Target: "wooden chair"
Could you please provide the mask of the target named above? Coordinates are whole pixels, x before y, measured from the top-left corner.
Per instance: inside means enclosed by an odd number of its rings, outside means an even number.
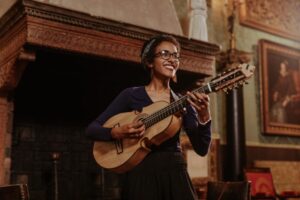
[[[252,199],[257,200],[277,200],[275,199],[283,200],[291,198],[296,199],[300,199],[300,195],[298,194],[289,193],[281,194],[277,194],[275,186],[273,181],[273,177],[270,168],[251,168],[249,169],[245,169],[244,172],[246,180],[251,181],[251,195]]]
[[[3,200],[29,200],[29,196],[28,187],[26,184],[13,184],[11,185],[4,185],[0,186],[0,199]]]
[[[207,200],[250,200],[251,198],[250,192],[251,184],[250,182],[246,181],[225,182],[221,181],[209,181],[207,185]]]
[[[245,168],[244,173],[246,180],[251,181],[251,195],[252,199],[261,200],[271,200],[276,199],[276,193],[273,181],[272,175],[269,168],[249,168],[251,169],[246,169]]]

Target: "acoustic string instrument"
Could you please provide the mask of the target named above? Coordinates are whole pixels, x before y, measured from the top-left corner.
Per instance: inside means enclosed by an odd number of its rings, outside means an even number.
[[[97,163],[102,167],[118,173],[123,173],[133,168],[144,159],[147,154],[151,151],[151,145],[160,145],[161,143],[174,136],[181,127],[181,117],[175,114],[183,111],[188,104],[188,96],[185,95],[170,103],[162,101],[156,102],[143,108],[141,112],[134,111],[121,113],[114,116],[109,119],[104,123],[104,127],[112,128],[140,120],[144,123],[146,130],[144,134],[141,138],[124,138],[119,140],[107,141],[97,141],[94,143],[93,152],[94,157]],[[247,64],[241,64],[236,68],[228,70],[219,75],[204,85],[190,92],[197,92],[209,94],[210,93],[222,90],[226,92],[241,85],[254,74],[255,66]]]

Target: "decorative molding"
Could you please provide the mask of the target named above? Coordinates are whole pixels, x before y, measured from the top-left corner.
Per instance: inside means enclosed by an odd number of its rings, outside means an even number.
[[[157,34],[161,32],[129,24],[119,22],[103,18],[95,17],[89,15],[84,13],[50,5],[31,0],[23,0],[25,9],[25,13],[29,16],[58,22],[88,29],[109,33],[139,40],[147,40],[151,36]],[[196,52],[209,55],[214,55],[220,51],[220,47],[217,45],[211,43],[194,40],[190,40],[184,37],[176,36],[182,45],[182,48]]]
[[[182,53],[182,57],[180,67],[181,71],[182,70],[193,72],[195,73],[213,75],[213,70],[212,66],[214,65],[215,59],[212,57],[203,57],[205,56],[194,57],[187,55],[183,52]]]
[[[142,45],[143,41],[139,40],[138,41],[129,38],[125,39],[118,35],[117,36],[110,33],[102,32],[73,26],[38,18],[28,17],[28,42],[32,45],[42,46],[52,48],[86,54],[134,62],[140,62],[140,48]],[[181,70],[189,71],[195,73],[209,75],[213,75],[213,65],[215,60],[214,56],[204,55],[184,49],[182,50]]]
[[[0,41],[0,53],[1,51],[0,58],[0,66],[4,65],[6,63],[13,58],[14,58],[18,55],[26,41],[27,34],[26,31],[26,22],[24,17],[22,20],[21,20],[12,27],[5,35],[1,36]]]
[[[32,45],[47,47],[68,51],[98,56],[107,57],[114,59],[117,59],[130,61],[139,62],[139,53],[142,42],[128,39],[126,42],[122,41],[120,37],[109,33],[100,32],[93,30],[85,29],[81,27],[76,27],[47,20],[38,18],[28,17],[28,36],[27,41]]]
[[[134,62],[140,62],[140,49],[144,41],[153,35],[160,33],[160,32],[132,25],[101,18],[94,17],[87,14],[31,0],[19,0],[0,20],[0,92],[13,90],[16,86],[27,63],[35,59],[35,54],[33,51],[43,48],[81,54],[90,55]],[[182,59],[181,70],[199,74],[200,78],[213,75],[213,67],[215,60],[215,56],[221,48],[217,45],[196,40],[190,40],[180,36],[176,36],[182,47]],[[27,47],[33,50],[29,52]]]
[[[23,19],[18,22],[8,33],[1,38],[0,43],[0,53],[1,51],[0,58],[0,92],[3,93],[13,90],[16,86],[27,63],[27,60],[32,61],[33,60],[32,56],[27,57],[28,52],[23,49],[23,45],[25,44],[26,40],[26,31],[25,20]]]
[[[275,143],[269,144],[271,143],[265,143],[259,142],[247,141],[246,143],[247,147],[257,147],[268,148],[285,149],[295,149],[300,150],[300,148],[299,144],[293,144]],[[296,139],[298,138],[294,138],[292,139]]]
[[[20,80],[24,70],[30,61],[31,62],[35,60],[35,52],[30,51],[26,51],[23,49],[19,52],[18,56],[5,63],[5,64],[0,67],[0,92],[3,93],[11,91],[15,89],[17,85]]]
[[[295,40],[300,41],[300,18],[299,14],[300,6],[300,0],[284,0],[286,1],[278,0],[244,0],[244,3],[240,5],[240,23],[243,25],[258,29],[264,31],[287,38]]]
[[[0,90],[1,92],[10,90],[11,88],[10,80],[12,77],[13,72],[12,67],[15,62],[14,58],[13,60],[10,60],[12,61],[6,63],[6,64],[1,66],[0,71]]]

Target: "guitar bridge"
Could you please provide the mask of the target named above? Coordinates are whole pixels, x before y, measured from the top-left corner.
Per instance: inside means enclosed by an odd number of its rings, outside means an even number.
[[[122,139],[118,140],[117,140],[113,143],[115,143],[115,147],[117,152],[117,154],[119,154],[123,153],[123,144]],[[120,127],[120,124],[118,123],[113,127]]]
[[[122,140],[117,140],[115,141],[115,145],[117,152],[117,154],[119,154],[123,153],[123,144]]]

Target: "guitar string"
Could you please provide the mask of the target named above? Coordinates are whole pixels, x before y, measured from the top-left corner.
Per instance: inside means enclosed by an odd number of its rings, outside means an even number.
[[[185,95],[178,100],[174,102],[162,109],[158,111],[153,113],[145,119],[144,124],[145,122],[146,127],[149,127],[159,121],[178,111],[182,109],[187,105],[184,104],[187,104],[187,96]],[[201,90],[205,91],[205,87],[204,86],[202,87],[197,89],[191,92],[196,92],[198,89],[199,91]]]
[[[178,100],[174,102],[162,109],[158,111],[153,113],[144,119],[143,118],[143,122],[144,122],[147,129],[149,127],[161,120],[177,112],[182,109],[186,106],[187,102],[186,102],[188,97],[185,95]],[[196,89],[192,91],[192,93],[199,92],[203,92],[207,93],[211,92],[208,87],[208,85],[212,88],[213,88],[218,85],[221,85],[222,82],[227,81],[228,78],[233,79],[237,76],[239,75],[239,71],[231,74],[219,81],[214,83],[215,82],[211,82],[206,85]]]
[[[146,119],[148,123],[147,124],[148,127],[154,124],[159,120],[163,119],[172,114],[172,112],[169,111],[174,109],[173,113],[174,113],[178,110],[180,110],[179,105],[181,108],[182,109],[185,105],[182,106],[182,104],[184,104],[186,100],[186,95],[179,100],[160,110],[156,112],[151,115]],[[207,85],[206,86],[206,87],[204,86],[197,89],[191,92],[201,91],[200,92],[206,91]],[[215,83],[210,83],[211,87],[213,87],[217,84]]]
[[[166,107],[158,111],[153,113],[146,118],[145,118],[144,122],[146,125],[146,127],[149,127],[154,124],[158,121],[165,118],[170,115],[174,113],[175,113],[181,109],[182,109],[187,105],[186,98],[187,100],[187,96],[185,95],[178,100],[172,103]],[[210,91],[208,87],[208,85],[206,85],[192,91],[192,93],[199,92],[204,92],[209,93]],[[216,83],[211,82],[210,85],[210,87],[215,87],[215,85],[219,84],[218,82]],[[170,110],[175,110],[172,112],[170,112]],[[180,109],[179,107],[180,105]]]
[[[153,113],[144,120],[144,122],[147,128],[151,126],[161,120],[169,116],[174,113],[175,113],[186,106],[185,104],[187,104],[187,96],[185,95],[175,102],[172,103],[166,107],[158,111]],[[209,93],[208,86],[206,85],[192,91],[192,93],[197,92],[203,92],[208,91]],[[210,83],[210,87],[214,87],[219,83],[212,83],[214,82]],[[173,113],[169,111],[172,110],[174,109]],[[179,107],[180,105],[180,109]]]

